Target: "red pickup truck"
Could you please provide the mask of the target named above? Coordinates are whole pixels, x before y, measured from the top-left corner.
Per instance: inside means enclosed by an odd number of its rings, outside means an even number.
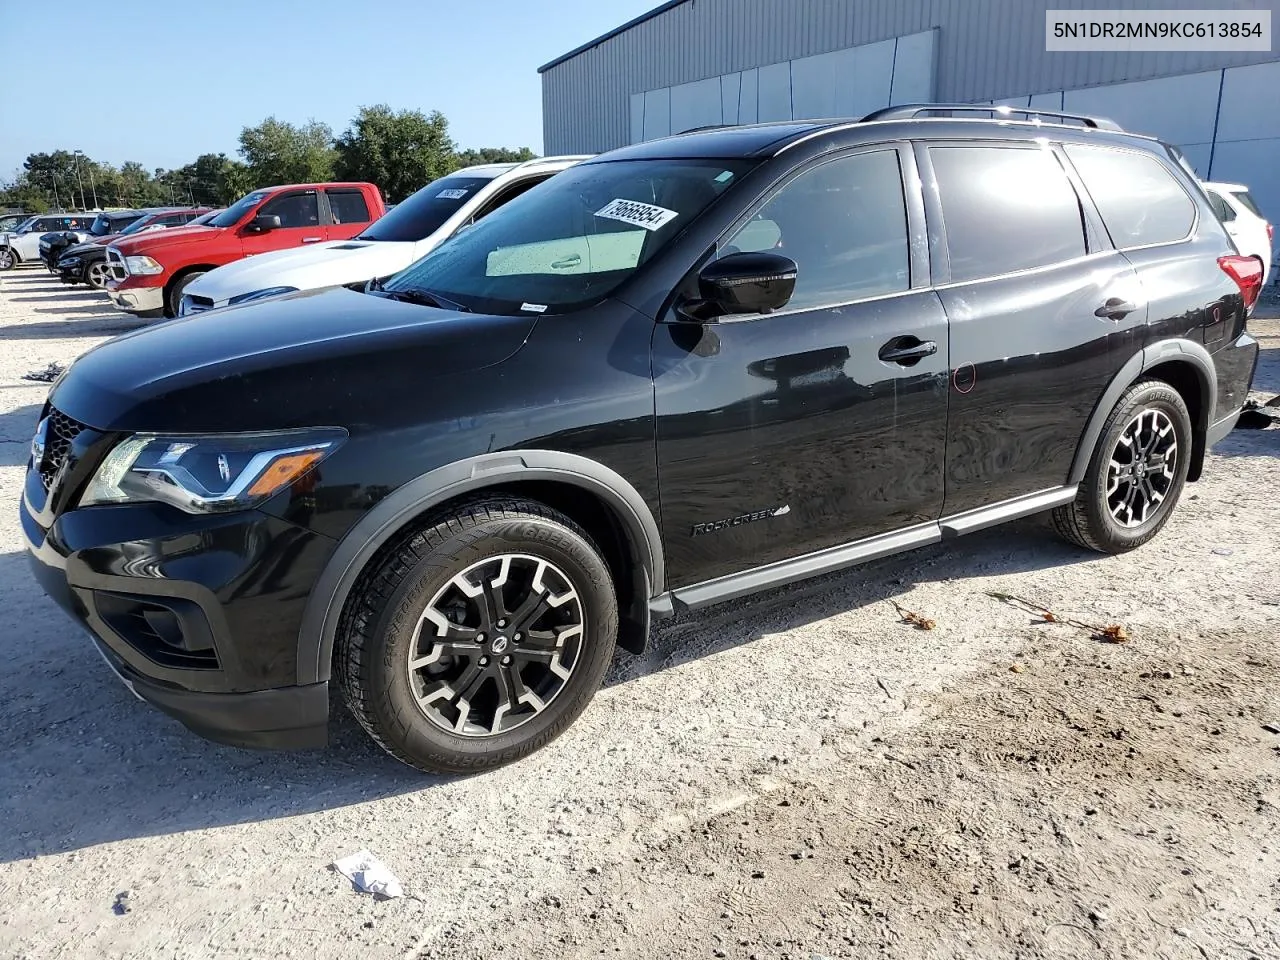
[[[110,276],[106,289],[117,308],[144,317],[176,316],[184,287],[201,275],[217,267],[248,256],[329,240],[352,238],[386,211],[380,189],[371,183],[326,183],[267,187],[250,192],[205,225],[181,227],[121,239],[106,249]]]

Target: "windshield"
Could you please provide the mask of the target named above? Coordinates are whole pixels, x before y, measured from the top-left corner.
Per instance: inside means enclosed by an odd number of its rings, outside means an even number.
[[[246,195],[238,200],[221,214],[210,221],[209,225],[217,227],[229,227],[234,225],[251,209],[267,196],[267,191],[256,191]]]
[[[147,226],[153,223],[161,214],[151,214],[141,217],[118,232],[122,236],[134,234],[140,231]]]
[[[424,291],[480,311],[503,314],[567,312],[604,298],[687,227],[726,189],[738,180],[756,161],[690,160],[601,161],[575,166],[510,202],[385,283],[386,291]]]
[[[481,189],[491,183],[493,179],[459,175],[451,175],[434,181],[416,192],[387,213],[359,235],[357,239],[379,241],[417,241],[427,238]]]

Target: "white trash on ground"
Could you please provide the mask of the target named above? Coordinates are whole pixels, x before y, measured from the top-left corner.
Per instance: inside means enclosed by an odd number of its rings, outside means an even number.
[[[362,892],[367,892],[379,897],[394,898],[402,897],[404,892],[397,878],[377,857],[366,849],[334,861],[333,867],[345,876]]]

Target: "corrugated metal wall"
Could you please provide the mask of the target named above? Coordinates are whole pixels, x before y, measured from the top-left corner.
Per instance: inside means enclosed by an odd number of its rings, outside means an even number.
[[[545,153],[595,152],[630,142],[630,94],[938,28],[936,96],[939,101],[969,102],[1203,71],[1276,59],[1276,53],[1179,52],[1175,53],[1049,53],[1044,50],[1046,9],[1201,9],[1219,7],[1269,9],[1269,0],[1160,0],[1156,3],[1133,0],[955,0],[689,0],[548,69],[542,74]]]

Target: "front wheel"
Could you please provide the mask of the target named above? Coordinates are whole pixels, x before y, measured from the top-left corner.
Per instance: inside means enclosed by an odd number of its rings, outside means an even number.
[[[0,271],[6,271],[11,269],[17,264],[17,257],[10,247],[2,247],[0,250]]]
[[[98,260],[89,264],[85,272],[85,282],[95,290],[104,290],[110,277],[109,266],[105,260]]]
[[[1153,538],[1169,519],[1183,489],[1190,462],[1193,430],[1189,413],[1181,394],[1165,381],[1144,378],[1127,389],[1106,422],[1075,501],[1052,512],[1057,533],[1077,545],[1100,552],[1116,554],[1137,548]]]
[[[205,275],[206,271],[195,271],[185,275],[176,282],[170,292],[166,306],[165,317],[174,318],[179,316],[180,306],[185,289],[197,279]]]
[[[499,498],[474,501],[393,546],[357,584],[339,633],[335,669],[349,709],[374,740],[400,760],[427,772],[474,773],[521,759],[554,739],[584,710],[598,688],[614,651],[618,620],[616,595],[609,571],[589,535],[565,515],[534,501]]]

